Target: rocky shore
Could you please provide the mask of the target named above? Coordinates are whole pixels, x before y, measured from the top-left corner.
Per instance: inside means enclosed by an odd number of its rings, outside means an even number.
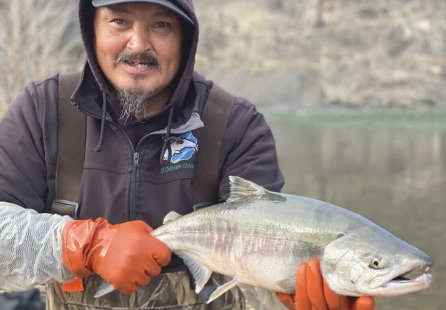
[[[196,68],[200,72],[237,95],[243,96],[260,106],[279,106],[305,108],[332,106],[352,107],[389,108],[397,107],[410,108],[424,107],[446,108],[446,0],[311,0],[218,0],[218,6],[215,0],[194,0],[201,27],[201,36]],[[0,31],[0,70],[3,74],[0,86],[0,113],[30,79],[42,79],[56,72],[78,70],[82,68],[85,59],[81,41],[78,33],[76,0],[69,3],[40,0],[21,2],[5,0],[0,0],[0,11],[5,20]]]

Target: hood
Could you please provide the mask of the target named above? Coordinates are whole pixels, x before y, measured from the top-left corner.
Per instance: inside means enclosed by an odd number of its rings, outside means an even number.
[[[109,100],[117,102],[111,86],[100,68],[95,56],[94,45],[94,37],[93,22],[95,10],[90,0],[79,0],[79,13],[80,29],[86,52],[88,62],[83,74],[80,82],[72,98],[83,111],[99,118],[103,109],[96,101],[78,99],[80,98],[76,95],[80,93],[85,94],[86,89],[91,95],[92,82],[97,84],[96,87],[103,94],[95,94],[101,97],[106,96]],[[191,82],[194,70],[195,58],[197,49],[199,32],[198,21],[195,14],[192,0],[171,0],[183,9],[186,14],[191,18],[195,25],[186,25],[183,53],[183,62],[179,72],[175,81],[177,85],[169,103],[165,110],[175,107],[176,110],[180,109],[183,103]]]

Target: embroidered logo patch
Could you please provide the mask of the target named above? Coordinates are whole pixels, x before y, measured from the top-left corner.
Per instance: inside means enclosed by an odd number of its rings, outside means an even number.
[[[198,151],[198,143],[197,139],[193,136],[192,132],[188,132],[178,136],[182,141],[175,141],[170,144],[171,151],[171,155],[170,162],[174,164],[191,159],[195,152]],[[163,158],[164,160],[168,160],[169,152],[167,149],[164,153]]]

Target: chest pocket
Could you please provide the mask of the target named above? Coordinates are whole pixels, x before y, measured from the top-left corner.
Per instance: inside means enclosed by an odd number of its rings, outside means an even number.
[[[87,292],[95,292],[101,284],[103,280],[97,276],[93,276],[83,279],[85,289],[85,292],[67,292],[62,291],[60,284],[56,283],[47,285],[47,310],[127,310],[133,309],[144,310],[156,309],[171,310],[177,309],[192,310],[242,310],[246,309],[242,294],[239,289],[233,289],[209,304],[199,298],[192,289],[191,280],[187,271],[177,271],[179,272],[166,273],[152,279],[152,282],[148,286],[142,287],[134,294],[128,295],[115,291],[101,298],[94,298],[92,294]],[[213,285],[218,286],[228,281],[228,278],[222,275],[214,274],[212,277]]]

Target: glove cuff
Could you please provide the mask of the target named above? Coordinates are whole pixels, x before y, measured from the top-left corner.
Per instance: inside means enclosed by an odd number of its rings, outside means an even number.
[[[98,218],[96,221],[92,220],[76,220],[68,222],[64,227],[62,232],[63,254],[63,264],[72,275],[80,278],[94,274],[87,262],[89,261],[86,258],[93,243],[95,233],[101,227],[109,223],[103,218]]]

